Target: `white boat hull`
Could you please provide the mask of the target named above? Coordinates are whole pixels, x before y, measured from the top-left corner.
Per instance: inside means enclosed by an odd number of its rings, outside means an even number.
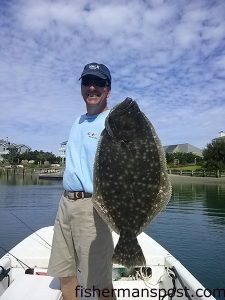
[[[174,257],[153,239],[142,232],[138,237],[138,241],[141,246],[146,259],[146,268],[137,267],[130,276],[126,275],[120,275],[124,270],[123,266],[113,265],[113,285],[117,299],[170,299],[168,295],[164,297],[165,294],[174,293],[173,300],[184,299],[191,299],[212,300],[216,298],[210,296],[198,280]],[[48,263],[50,254],[53,232],[53,227],[45,227],[32,234],[17,245],[7,254],[0,259],[0,266],[6,270],[10,269],[9,276],[0,281],[0,300],[58,300],[62,298],[58,279],[42,274],[47,272]],[[82,274],[78,274],[79,283],[80,283],[79,293],[82,299],[95,299],[98,294],[98,290],[89,290],[84,288],[82,282]],[[34,275],[24,274],[27,267],[22,264],[21,261],[34,270]],[[113,232],[114,245],[118,240],[118,236]],[[104,292],[109,296],[109,290]],[[10,284],[8,288],[8,279],[10,279]],[[2,271],[0,267],[0,276]]]

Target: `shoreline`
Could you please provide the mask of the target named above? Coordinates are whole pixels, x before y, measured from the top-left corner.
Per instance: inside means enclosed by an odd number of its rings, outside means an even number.
[[[169,174],[169,179],[170,177],[171,183],[177,184],[175,183],[185,183],[202,184],[220,184],[225,185],[225,177],[218,178],[212,177],[201,177],[189,176],[181,175]]]

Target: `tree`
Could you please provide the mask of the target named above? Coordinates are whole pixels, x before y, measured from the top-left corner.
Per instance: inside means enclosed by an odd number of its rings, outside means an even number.
[[[168,164],[169,164],[173,163],[174,159],[174,154],[172,153],[166,153],[166,160]]]
[[[35,164],[39,164],[43,165],[45,161],[48,161],[50,164],[59,162],[60,160],[60,158],[55,156],[54,154],[49,152],[40,151],[34,150],[36,151],[31,151],[21,154],[20,157],[21,160],[29,160],[27,161],[34,160],[35,162]]]
[[[34,160],[35,164],[45,165],[44,164],[44,162],[48,160],[49,164],[58,163],[60,162],[60,157],[56,157],[53,153],[49,152],[44,152],[43,150],[37,151],[38,150],[32,151],[28,151],[21,154],[18,152],[17,148],[9,148],[9,153],[4,155],[2,155],[4,159],[5,160],[6,160],[11,164],[15,163],[17,164],[22,162],[23,161],[29,161]]]
[[[225,138],[219,138],[214,140],[209,144],[207,146],[203,151],[204,160],[206,161],[206,168],[210,170],[217,170],[221,171],[225,170]]]
[[[199,156],[191,152],[186,153],[184,152],[176,152],[174,153],[166,153],[166,157],[168,165],[169,164],[173,164],[173,163],[175,159],[179,161],[179,165],[197,164],[201,164],[203,159]]]
[[[9,153],[7,154],[2,155],[4,159],[8,161],[11,164],[18,163],[19,159],[19,153],[17,148],[15,147],[11,147],[9,148],[8,149]]]

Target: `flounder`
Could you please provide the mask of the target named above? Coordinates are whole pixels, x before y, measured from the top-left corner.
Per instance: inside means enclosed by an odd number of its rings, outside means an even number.
[[[145,265],[145,259],[140,245],[138,244],[137,235],[141,233],[148,223],[160,212],[170,199],[171,193],[171,185],[168,176],[164,150],[152,124],[140,110],[136,102],[130,98],[126,98],[123,102],[115,106],[110,112],[105,122],[105,128],[102,133],[99,141],[94,164],[94,190],[92,199],[94,207],[102,218],[109,226],[113,230],[120,235],[119,240],[114,250],[112,261],[119,264],[129,267],[139,265]]]

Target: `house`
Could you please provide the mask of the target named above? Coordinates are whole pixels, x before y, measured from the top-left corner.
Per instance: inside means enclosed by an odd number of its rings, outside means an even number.
[[[218,137],[214,138],[213,141],[220,139],[225,139],[225,132],[223,131],[221,131],[218,133]]]
[[[0,140],[0,160],[4,160],[3,159],[2,155],[6,154],[10,153],[9,152],[8,148],[10,144],[9,142],[4,140]]]
[[[166,153],[174,153],[178,152],[189,153],[191,152],[201,157],[204,155],[202,155],[202,151],[201,149],[194,146],[188,143],[183,143],[185,144],[178,144],[165,146],[163,147]]]
[[[21,144],[18,145],[14,143],[9,142],[8,139],[6,140],[1,139],[0,142],[0,160],[4,160],[3,159],[2,155],[7,154],[9,153],[9,149],[17,149],[19,154],[25,153],[26,152],[31,151],[31,148],[25,145]]]
[[[20,145],[15,145],[15,146],[17,149],[19,153],[19,154],[23,154],[23,153],[31,151],[31,148],[30,147],[23,144],[18,144]]]
[[[66,154],[66,149],[67,141],[60,143],[59,154],[60,159],[61,157],[61,162],[63,163],[65,162]]]

